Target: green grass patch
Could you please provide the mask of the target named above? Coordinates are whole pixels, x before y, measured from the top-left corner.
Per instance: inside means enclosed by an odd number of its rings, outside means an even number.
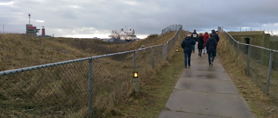
[[[126,103],[122,104],[119,104],[116,106],[118,110],[122,113],[121,115],[116,117],[142,117],[151,118],[158,117],[159,113],[164,109],[164,106],[173,90],[175,85],[178,80],[184,69],[184,55],[182,51],[179,51],[174,54],[172,59],[165,63],[156,75],[151,77],[149,82],[142,88],[140,88],[140,94],[136,96],[136,95],[131,96],[130,101]],[[180,47],[179,50],[183,50]],[[117,116],[112,116],[115,117]]]

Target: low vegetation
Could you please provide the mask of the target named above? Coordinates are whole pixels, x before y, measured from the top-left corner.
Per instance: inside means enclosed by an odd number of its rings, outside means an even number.
[[[174,36],[175,32],[168,32],[170,33],[163,34],[153,38],[146,38],[146,40],[142,40],[137,42],[130,43],[117,45],[106,42],[99,40],[93,40],[85,39],[81,40],[77,38],[76,39],[68,38],[42,38],[29,36],[21,34],[10,34],[0,35],[0,71],[8,70],[13,69],[31,66],[62,61],[80,58],[99,55],[117,52],[132,50],[137,49],[144,45],[145,47],[153,45],[165,44],[166,42]]]
[[[88,106],[88,60],[74,63],[62,65],[15,74],[0,76],[0,101],[1,105],[0,110],[0,117],[5,116],[15,117],[87,117],[89,113]],[[174,36],[175,32],[170,32],[165,34],[152,37],[136,42],[117,45],[97,40],[87,40],[60,38],[40,38],[23,35],[11,35],[13,34],[0,35],[0,49],[1,56],[0,67],[0,71],[30,66],[68,60],[123,51],[138,49],[142,44],[146,47],[154,45],[164,44]],[[151,93],[146,92],[150,89],[142,89],[142,94],[136,98],[132,93],[132,84],[130,74],[132,71],[132,53],[96,59],[93,60],[93,111],[94,117],[110,117],[114,116],[123,117],[130,115],[126,111],[122,105],[136,102],[138,98],[147,98]],[[136,68],[140,74],[140,88],[148,87],[153,84],[163,82],[152,78],[159,72],[163,66],[168,65],[168,62],[162,60],[162,47],[159,47],[155,49],[155,57],[161,57],[155,59],[154,69],[151,68],[151,49],[144,50],[136,53]],[[186,33],[182,30],[179,40],[183,39]],[[172,50],[170,55],[174,55]],[[172,56],[167,58],[171,59]]]
[[[229,40],[227,38],[224,34],[220,34],[220,40],[218,48],[218,53],[221,58],[221,62],[236,86],[238,90],[245,99],[249,105],[252,111],[257,117],[262,118],[273,118],[278,117],[277,98],[278,97],[274,98],[265,94],[265,89],[261,89],[266,87],[266,83],[268,67],[263,65],[259,63],[255,60],[251,58],[250,65],[250,76],[247,75],[246,70],[246,62],[247,57],[245,54],[241,53],[238,54],[234,47],[233,47],[229,44]],[[276,82],[274,81],[276,81],[274,77],[277,77],[277,72],[273,71],[271,83],[275,84]],[[275,88],[271,88],[272,92],[273,92],[277,93]],[[276,84],[277,85],[272,85],[272,87],[274,87],[278,85]]]

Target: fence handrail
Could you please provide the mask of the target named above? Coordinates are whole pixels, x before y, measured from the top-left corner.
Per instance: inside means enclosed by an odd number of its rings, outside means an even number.
[[[255,45],[245,43],[241,43],[233,38],[232,36],[221,27],[218,28],[221,28],[223,32],[229,35],[236,43],[241,44],[248,46],[256,47],[261,49],[265,49],[266,50],[271,51],[271,50],[275,52],[278,52],[278,50],[275,50],[268,48]]]
[[[162,34],[163,34],[170,31],[179,31],[176,29],[178,29],[183,25],[179,24],[174,24],[176,25],[172,25],[167,27],[162,30]]]
[[[111,56],[122,54],[129,53],[131,52],[143,50],[155,47],[161,46],[163,45],[154,45],[156,46],[152,46],[140,49],[128,51],[113,53],[101,55],[89,57],[77,59],[64,61],[52,63],[45,64],[41,65],[26,67],[17,69],[2,71],[0,72],[0,76],[2,75],[6,75],[16,73],[22,72],[29,71],[33,70],[38,69],[49,67],[53,67],[54,66],[67,64],[77,62],[84,61],[86,60],[99,58]]]
[[[169,40],[168,40],[166,44],[167,44],[175,37],[178,32],[176,32],[174,36]],[[181,27],[181,25],[177,25],[180,26],[179,30]]]
[[[139,51],[151,48],[165,45],[165,44],[161,44],[163,45],[156,45],[143,48],[134,50],[120,52],[107,54],[95,56],[88,57],[76,59],[64,61],[57,62],[45,64],[40,65],[32,66],[21,68],[9,70],[4,71],[0,71],[0,76],[4,75],[8,75],[10,74],[23,72],[28,71],[44,68],[51,67],[59,65],[61,65],[77,62],[84,61],[86,60],[99,58],[111,56],[122,54],[130,53],[132,52]],[[170,41],[176,36],[177,32],[175,34],[169,41],[167,41],[166,45],[167,43],[168,45],[168,42]],[[179,31],[181,27],[181,26],[180,24],[179,27]]]

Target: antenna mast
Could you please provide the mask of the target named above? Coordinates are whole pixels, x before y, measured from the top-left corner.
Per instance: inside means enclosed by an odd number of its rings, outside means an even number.
[[[30,23],[30,16],[32,15],[28,14],[29,18],[29,25]]]

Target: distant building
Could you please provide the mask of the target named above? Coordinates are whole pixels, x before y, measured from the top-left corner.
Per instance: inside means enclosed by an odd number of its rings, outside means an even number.
[[[43,25],[42,30],[42,34],[39,36],[37,37],[52,37],[49,35],[45,35],[45,29]]]
[[[114,41],[115,43],[115,40],[126,41],[134,41],[138,39],[135,34],[134,28],[133,30],[131,29],[126,28],[122,28],[118,34],[118,31],[116,30],[112,30],[112,34],[108,36],[112,38],[110,39],[115,39]]]
[[[36,26],[32,26],[32,24],[30,22],[30,16],[32,15],[28,14],[29,18],[29,24],[26,24],[26,34],[33,36],[37,36],[36,32],[37,33],[38,33],[40,29],[37,29]]]
[[[37,29],[36,26],[32,26],[32,24],[26,24],[26,34],[33,36],[37,36],[37,32],[38,33],[40,29]]]

